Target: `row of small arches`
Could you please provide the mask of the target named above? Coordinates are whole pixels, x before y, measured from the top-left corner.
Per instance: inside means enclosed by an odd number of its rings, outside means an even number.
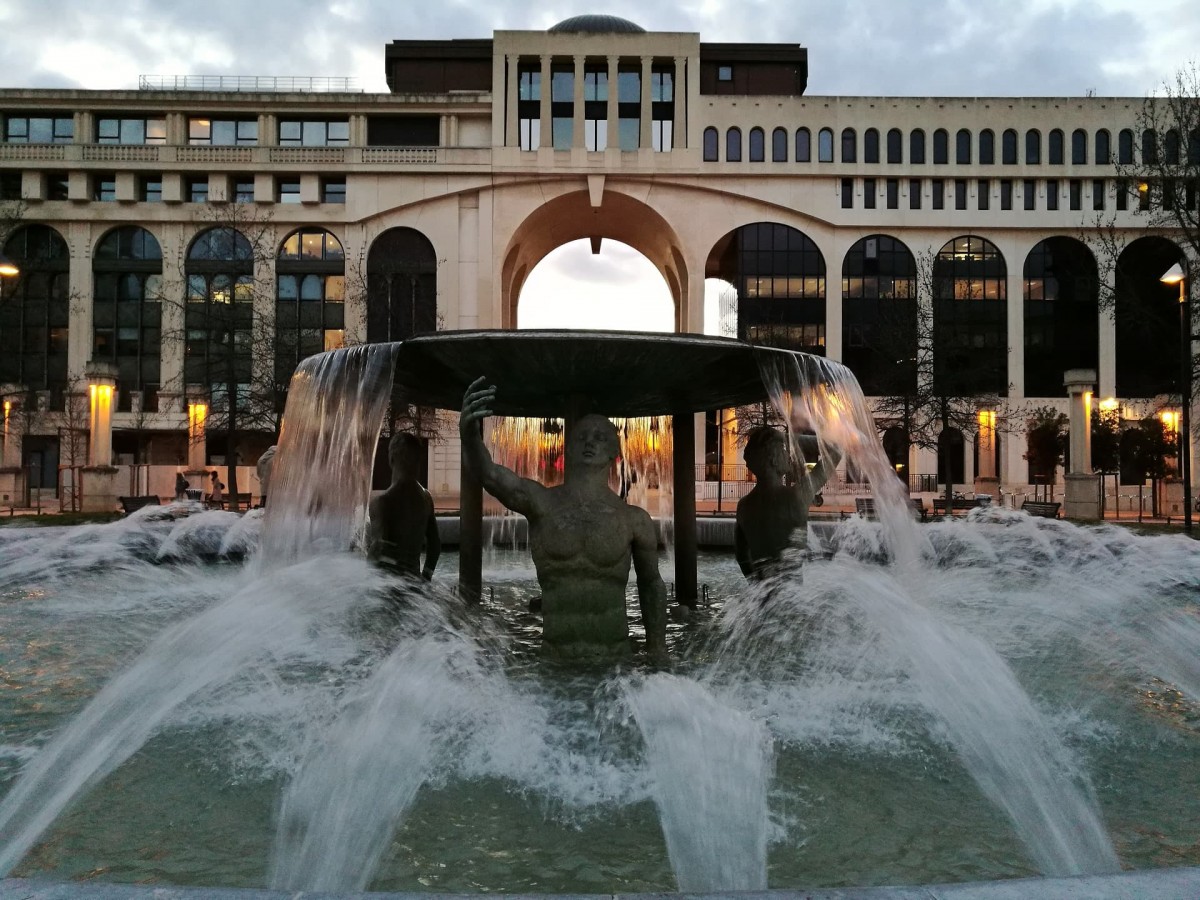
[[[931,146],[924,129],[912,129],[906,139],[902,129],[892,128],[884,135],[876,128],[865,129],[860,140],[856,128],[844,128],[840,136],[838,162],[859,163],[874,164],[926,164],[929,149],[933,164],[963,164],[993,165],[998,161],[1005,165],[1042,165],[1044,146],[1048,165],[1086,165],[1090,162],[1103,166],[1114,162],[1111,131],[1101,128],[1091,135],[1086,129],[1075,129],[1068,138],[1063,129],[1054,128],[1044,137],[1039,129],[1027,129],[1023,139],[1016,129],[1004,129],[998,147],[994,130],[985,128],[976,135],[969,129],[958,129],[952,140],[949,130],[940,128],[933,131]],[[813,162],[812,132],[805,126],[792,132],[781,126],[771,130],[769,148],[765,129],[758,126],[750,128],[743,148],[743,131],[735,126],[725,130],[724,161],[743,162],[743,149],[750,162],[766,162],[769,153],[771,162]],[[1140,157],[1144,164],[1180,165],[1185,154],[1179,129],[1165,131],[1160,144],[1158,132],[1148,129],[1141,134]],[[1130,165],[1135,163],[1135,131],[1128,128],[1118,131],[1115,163]],[[826,126],[817,132],[816,161],[835,162],[835,132]],[[720,131],[711,125],[703,133],[703,161],[722,160]],[[1200,128],[1191,131],[1187,142],[1186,155],[1188,165],[1200,165]]]

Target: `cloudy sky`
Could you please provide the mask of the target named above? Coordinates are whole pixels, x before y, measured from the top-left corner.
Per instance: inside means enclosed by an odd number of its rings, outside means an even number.
[[[384,91],[383,48],[392,39],[486,38],[495,29],[543,29],[567,17],[589,12],[620,15],[650,30],[695,31],[708,41],[795,42],[809,48],[809,95],[1076,96],[1093,89],[1100,96],[1144,96],[1200,52],[1200,5],[1194,0],[752,0],[621,0],[562,2],[367,0],[0,0],[0,87],[134,88],[140,75],[207,74],[349,76],[365,91]],[[591,260],[576,247],[558,251],[533,273],[520,310],[523,320],[534,314],[526,306],[540,278],[595,265],[586,282],[613,296],[643,280],[625,254]]]

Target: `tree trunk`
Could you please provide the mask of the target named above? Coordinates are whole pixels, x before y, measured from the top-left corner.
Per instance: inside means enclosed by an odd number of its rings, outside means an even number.
[[[238,512],[237,449],[237,419],[236,392],[237,388],[234,365],[234,338],[232,330],[229,334],[229,346],[227,358],[226,385],[227,408],[226,459],[229,480],[227,488],[227,509]]]

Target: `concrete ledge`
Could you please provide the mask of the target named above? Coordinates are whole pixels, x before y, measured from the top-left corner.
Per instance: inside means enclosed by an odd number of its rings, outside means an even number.
[[[1200,896],[1200,866],[1133,871],[1110,875],[1022,879],[919,886],[896,886],[802,890],[777,890],[683,895],[674,893],[578,895],[538,894],[506,894],[505,900],[582,900],[586,898],[607,898],[611,900],[647,900],[670,897],[696,897],[774,900],[1043,900],[1129,900],[1133,898],[1153,898],[1157,900],[1194,900]],[[19,879],[0,880],[0,900],[298,900],[302,898],[361,898],[365,900],[478,900],[483,894],[424,893],[362,893],[326,894],[245,889],[157,886],[91,883],[59,883]]]

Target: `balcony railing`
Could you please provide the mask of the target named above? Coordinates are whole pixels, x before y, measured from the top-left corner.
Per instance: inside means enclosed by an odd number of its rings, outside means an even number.
[[[139,90],[240,92],[361,92],[354,77],[268,76],[140,75]]]

